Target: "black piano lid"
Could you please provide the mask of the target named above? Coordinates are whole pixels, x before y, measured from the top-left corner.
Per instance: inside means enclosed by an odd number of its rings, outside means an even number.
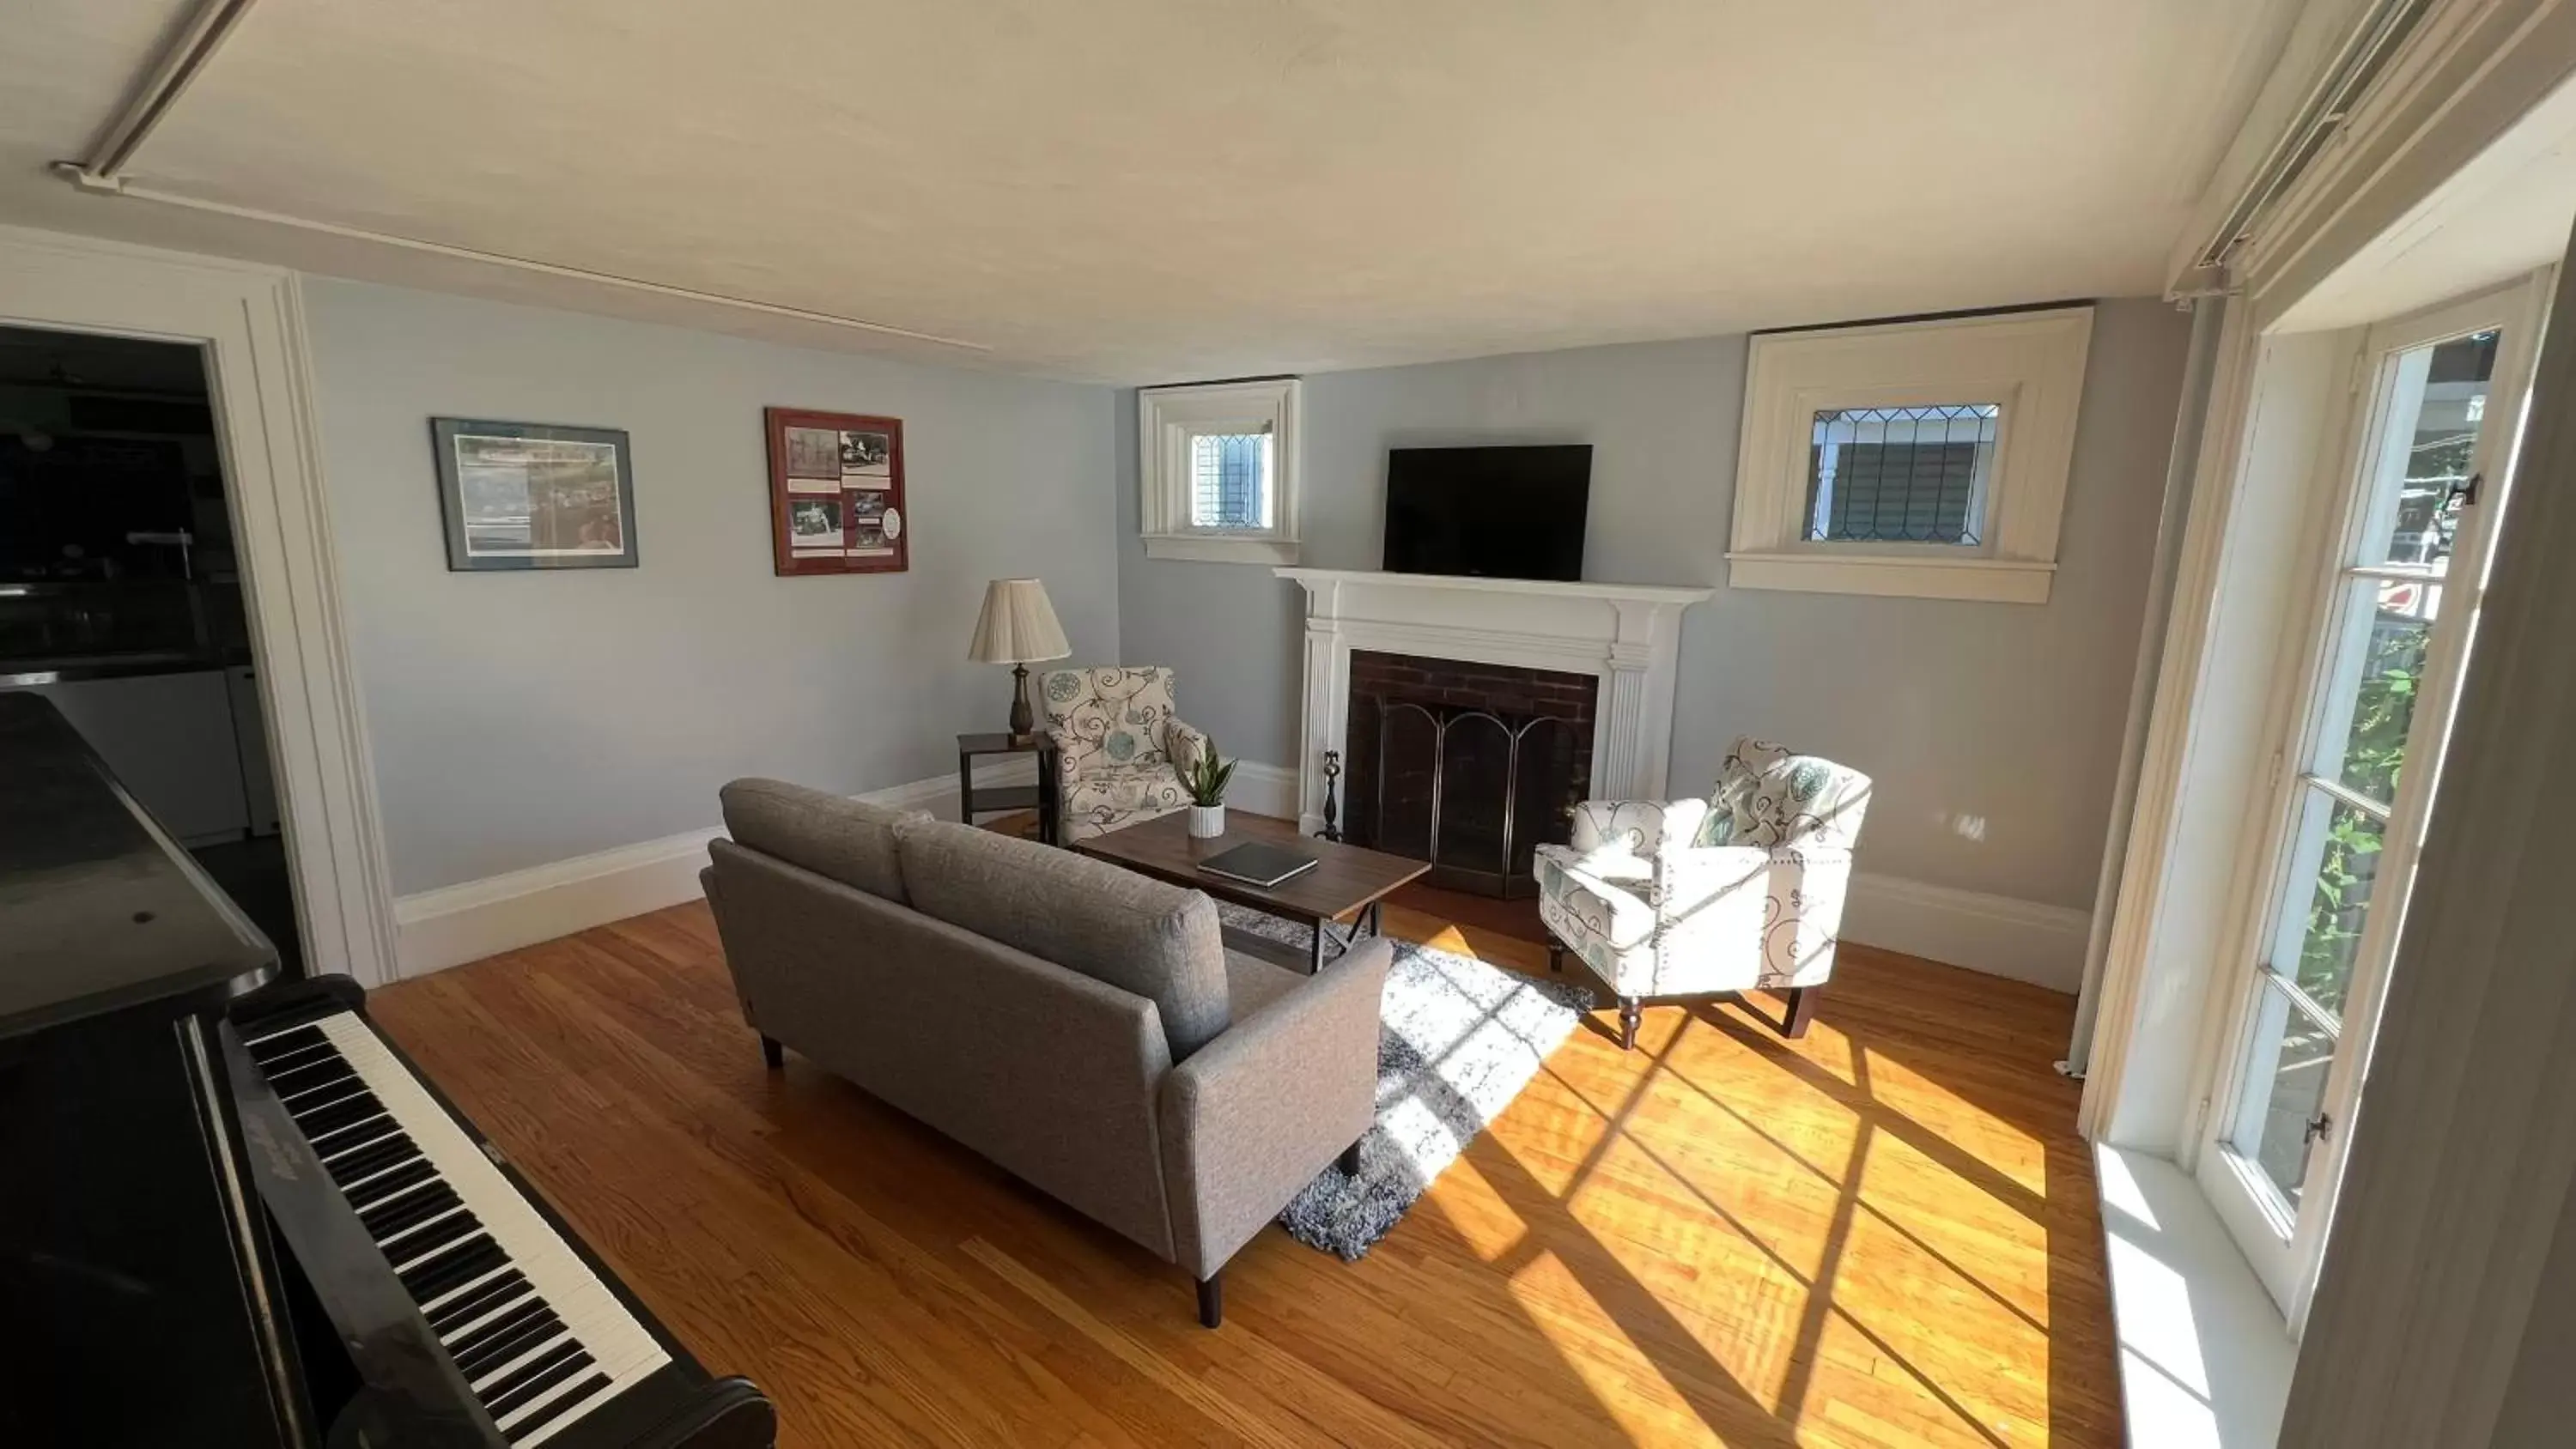
[[[275,977],[279,953],[132,798],[48,699],[25,692],[0,692],[0,1039],[166,997],[201,996],[210,1007]]]

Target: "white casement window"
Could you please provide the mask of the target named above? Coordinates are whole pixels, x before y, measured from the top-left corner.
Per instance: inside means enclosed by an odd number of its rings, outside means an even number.
[[[1297,562],[1299,382],[1293,378],[1147,388],[1139,393],[1140,518],[1144,545],[1149,558],[1280,564]]]
[[[2272,792],[2259,822],[2266,874],[2248,893],[2235,950],[2228,1046],[2210,1088],[2194,1166],[2204,1191],[2292,1325],[2303,1323],[2330,1224],[2352,1117],[2357,1106],[2497,538],[2541,320],[2545,281],[2504,288],[2371,328],[2363,342],[2360,404],[2352,421],[2331,555],[2313,579],[2299,695],[2287,703]]]
[[[1926,321],[1762,334],[1750,343],[1729,562],[1732,587],[2042,603],[2049,594],[2093,311],[2081,306]]]

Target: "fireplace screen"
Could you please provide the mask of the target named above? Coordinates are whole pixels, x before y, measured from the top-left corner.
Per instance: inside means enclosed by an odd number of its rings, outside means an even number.
[[[1432,883],[1509,898],[1534,894],[1532,859],[1536,844],[1565,840],[1568,817],[1588,788],[1596,683],[1586,676],[1356,651],[1353,657],[1347,756],[1351,759],[1348,838],[1356,843],[1430,862]]]

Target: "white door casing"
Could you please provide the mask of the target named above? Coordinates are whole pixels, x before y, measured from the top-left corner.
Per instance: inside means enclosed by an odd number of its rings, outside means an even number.
[[[205,358],[224,477],[242,564],[251,646],[264,682],[267,733],[309,968],[346,974],[372,988],[394,978],[392,911],[362,709],[349,651],[323,477],[300,292],[295,274],[282,269],[0,226],[0,324],[171,341],[199,347]]]

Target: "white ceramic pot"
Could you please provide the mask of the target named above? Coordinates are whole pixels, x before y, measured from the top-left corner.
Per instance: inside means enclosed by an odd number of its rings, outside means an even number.
[[[1190,806],[1189,834],[1196,839],[1212,839],[1222,836],[1225,831],[1225,806],[1221,803],[1213,806],[1205,806],[1194,804]]]

